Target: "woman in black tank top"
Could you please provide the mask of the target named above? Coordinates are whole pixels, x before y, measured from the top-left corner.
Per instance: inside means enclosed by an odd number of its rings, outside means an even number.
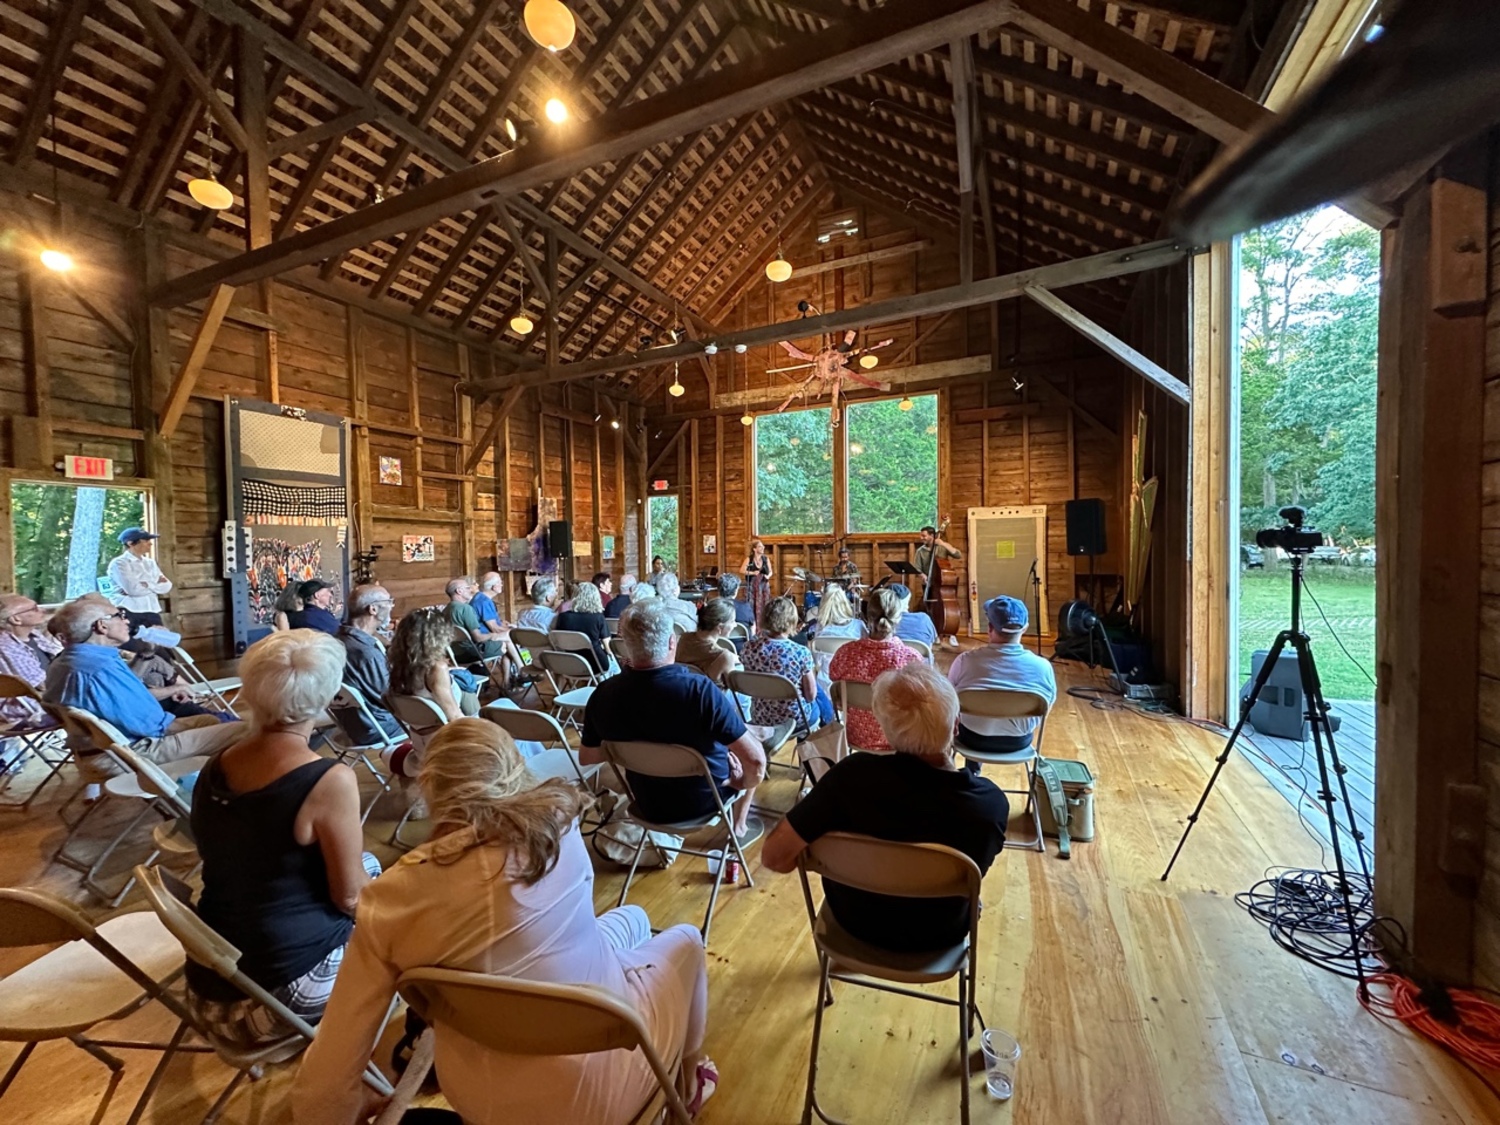
[[[308,745],[314,722],[339,689],[345,660],[343,647],[335,638],[308,630],[274,633],[251,648],[240,665],[244,685],[238,701],[250,709],[251,736],[212,759],[201,772],[194,791],[192,826],[202,860],[204,888],[196,907],[201,918],[241,952],[240,969],[307,1019],[319,1019],[350,933],[359,890],[379,868],[363,853],[357,780],[351,770],[313,752]],[[247,1043],[274,1037],[282,1031],[229,983],[209,970],[188,962],[187,979],[198,1012],[216,1033]]]

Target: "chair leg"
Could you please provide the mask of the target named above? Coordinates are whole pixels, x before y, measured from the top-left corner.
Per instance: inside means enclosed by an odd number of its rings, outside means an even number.
[[[970,1088],[971,1084],[970,1061],[970,1025],[971,1013],[965,999],[970,995],[969,974],[966,968],[961,968],[959,975],[959,998],[958,1013],[962,1079],[961,1096],[961,1125],[970,1125]]]
[[[89,1125],[98,1125],[103,1119],[117,1087],[123,1076],[124,1066],[123,1061],[79,1036],[69,1036],[74,1044],[104,1064],[111,1072],[109,1083]]]
[[[0,1081],[0,1098],[2,1098],[29,1057],[36,1047],[36,1043],[32,1042],[24,1045],[21,1051]]]
[[[643,827],[641,833],[631,865],[617,901],[616,908],[622,907],[625,903],[629,888],[636,872],[649,834]]]
[[[239,1085],[250,1076],[250,1072],[245,1070],[239,1070],[214,1103],[202,1120],[201,1125],[212,1125],[216,1122]]]
[[[79,835],[85,823],[91,819],[98,810],[109,802],[110,797],[107,791],[101,789],[98,799],[87,805],[77,819],[69,823],[63,813],[72,798],[59,810],[59,814],[68,830],[63,840],[51,856],[51,861],[81,872],[88,871],[88,866],[84,861],[74,858],[69,852],[69,847]],[[82,792],[87,783],[79,787],[78,792]]]
[[[1040,820],[1037,790],[1037,776],[1035,768],[1037,759],[1033,759],[1027,766],[1028,782],[1028,806],[1036,833],[1036,850],[1044,854],[1046,850],[1045,840]]]
[[[167,1067],[179,1048],[182,1040],[191,1026],[187,1020],[181,1020],[177,1029],[153,1071],[128,1120],[126,1125],[138,1125],[151,1099],[163,1078]]]
[[[720,873],[712,878],[709,901],[704,923],[701,929],[705,946],[708,944],[710,928],[716,903],[723,881],[722,867]],[[737,843],[734,838],[731,826],[730,833],[730,842],[734,847],[735,854],[739,854]],[[740,862],[743,869],[743,858]]]
[[[840,1120],[828,1116],[817,1100],[816,1085],[824,1010],[832,1004],[831,963],[826,955],[819,954],[820,971],[818,999],[815,1008],[814,1030],[810,1052],[809,1069],[802,1121],[802,1125],[811,1125],[814,1116],[830,1125],[844,1125]]]

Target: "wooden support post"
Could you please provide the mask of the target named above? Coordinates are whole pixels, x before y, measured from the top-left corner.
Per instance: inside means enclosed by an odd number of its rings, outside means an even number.
[[[509,412],[505,413],[499,429],[499,444],[495,457],[497,487],[500,493],[497,505],[499,513],[499,530],[496,547],[497,555],[503,550],[508,550],[508,541],[513,533],[512,522],[513,517],[511,494],[512,483],[511,460],[511,430]],[[504,582],[505,621],[514,621],[517,601],[517,580]],[[486,445],[494,441],[493,436]]]
[[[162,410],[160,433],[165,438],[170,438],[181,418],[233,297],[234,290],[226,285],[219,285],[211,294],[195,331],[185,360],[173,381]]]
[[[1188,385],[1046,289],[1036,286],[1026,286],[1023,291],[1026,296],[1053,314],[1122,363],[1185,404],[1191,404],[1191,392]]]
[[[492,418],[478,441],[473,444],[463,468],[464,474],[472,474],[481,462],[495,441],[500,430],[521,398],[526,388],[517,386],[505,392]]]
[[[601,569],[608,569],[613,573],[615,565],[620,565],[622,572],[630,566],[626,549],[626,531],[632,518],[627,489],[626,456],[627,445],[625,439],[629,423],[629,405],[622,404],[618,411],[620,426],[613,430],[615,449],[615,472],[613,481],[619,513],[615,528],[616,541],[615,550],[609,566],[601,565]]]
[[[173,66],[203,102],[235,147],[244,152],[250,148],[250,139],[246,131],[217,92],[214,76],[204,74],[164,21],[154,0],[127,0],[127,4],[135,13],[157,47],[161,49]]]
[[[594,519],[592,537],[594,570],[603,570],[602,539],[603,530],[602,505],[603,492],[602,467],[602,444],[599,424],[597,422],[592,425],[592,450],[591,483]],[[598,387],[594,387],[592,396],[594,415],[600,415]]]
[[[160,537],[155,546],[158,562],[167,573],[175,573],[176,530],[173,461],[170,439],[155,425],[154,404],[167,399],[172,381],[169,309],[148,307],[143,295],[165,276],[165,256],[160,234],[154,228],[147,228],[134,235],[139,252],[135,257],[140,269],[134,295],[136,299],[133,310],[137,336],[148,344],[135,355],[132,373],[132,404],[135,423],[144,433],[140,474],[153,482],[154,530]]]
[[[271,241],[270,194],[267,117],[266,55],[263,42],[240,30],[237,34],[237,52],[235,68],[236,103],[246,137],[244,149],[244,189],[246,213],[246,245],[251,251]]]
[[[29,262],[19,270],[18,281],[22,327],[22,346],[29,413],[12,417],[12,429],[15,463],[22,467],[51,469],[54,462],[54,448],[51,415],[52,392],[51,379],[50,319],[46,303],[48,281],[40,266]]]
[[[688,578],[696,576],[699,566],[700,537],[699,456],[699,420],[695,418],[689,421],[690,428],[688,445],[689,451],[686,470],[689,487],[689,518],[687,522],[689,538],[687,557],[689,563]]]
[[[1474,930],[1485,834],[1483,801],[1471,799],[1479,784],[1479,743],[1500,744],[1500,699],[1494,689],[1493,657],[1481,668],[1481,620],[1495,599],[1481,588],[1481,527],[1500,494],[1484,452],[1486,171],[1483,141],[1441,165],[1435,181],[1419,183],[1405,199],[1400,225],[1384,232],[1377,429],[1377,534],[1380,546],[1376,594],[1377,725],[1375,854],[1376,914],[1391,916],[1404,928],[1411,960],[1403,970],[1450,984],[1467,984],[1473,970]]]
[[[418,433],[412,440],[413,455],[415,459],[415,506],[420,510],[424,508],[424,469],[423,440],[421,435],[420,374],[418,368],[418,360],[416,330],[409,326],[406,331],[406,369],[408,384],[408,424]]]
[[[356,536],[361,549],[368,549],[373,540],[376,477],[372,470],[368,422],[368,378],[363,349],[363,310],[352,306],[346,311],[346,366],[349,377],[353,417],[355,424],[352,428],[352,487]]]

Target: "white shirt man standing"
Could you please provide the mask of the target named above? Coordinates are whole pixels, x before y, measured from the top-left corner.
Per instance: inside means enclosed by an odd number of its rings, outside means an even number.
[[[1043,697],[1050,709],[1056,699],[1056,681],[1051,663],[1023,647],[1021,641],[1030,620],[1025,602],[1003,594],[985,602],[984,608],[988,624],[988,645],[959,654],[950,666],[948,678],[957,691],[976,690],[1024,691]],[[994,718],[960,714],[958,728],[960,741],[974,750],[1008,752],[1028,748],[1040,718]],[[978,763],[969,762],[970,770],[978,773]]]
[[[151,543],[159,537],[135,526],[124,530],[118,536],[123,551],[107,566],[107,575],[116,588],[110,600],[124,611],[134,634],[141,629],[154,627],[159,631],[150,633],[141,639],[169,645],[180,643],[180,635],[160,628],[163,624],[160,597],[173,589],[173,583],[163,573],[151,553]]]

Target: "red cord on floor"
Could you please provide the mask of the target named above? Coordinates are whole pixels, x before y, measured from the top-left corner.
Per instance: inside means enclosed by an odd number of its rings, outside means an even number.
[[[1387,971],[1369,978],[1370,994],[1360,1000],[1374,1014],[1395,1018],[1475,1067],[1500,1072],[1500,1006],[1474,992],[1458,989],[1424,988],[1411,979]]]

